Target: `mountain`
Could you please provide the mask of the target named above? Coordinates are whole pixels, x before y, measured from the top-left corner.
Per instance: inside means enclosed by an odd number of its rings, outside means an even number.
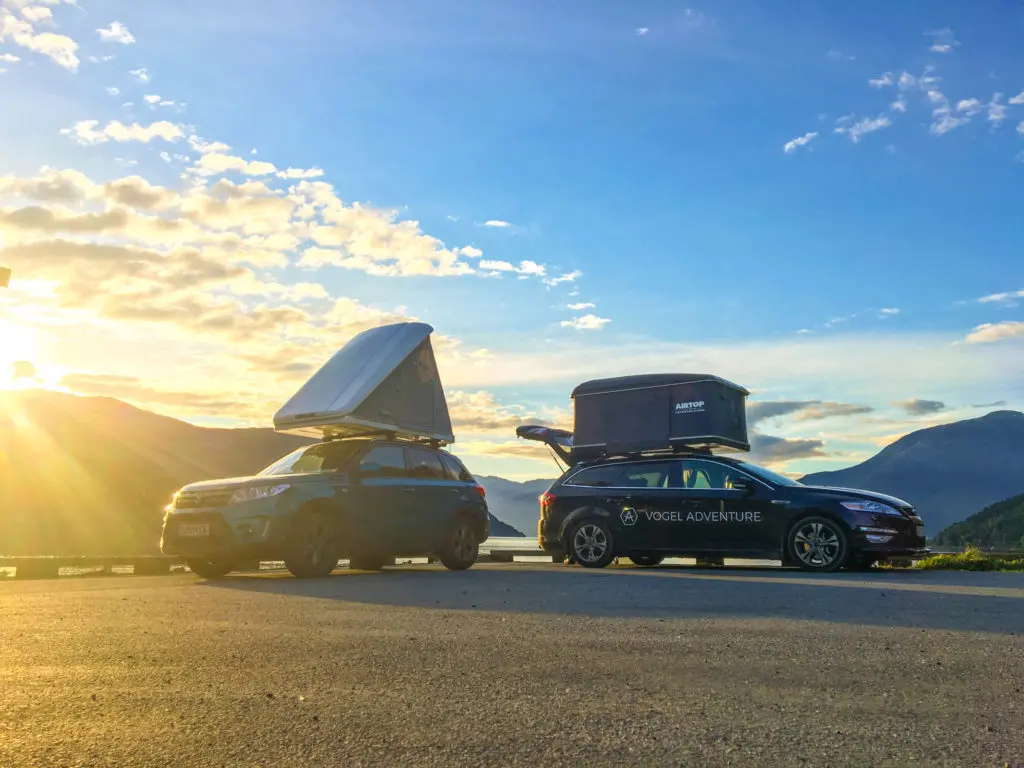
[[[1024,413],[1013,411],[995,411],[984,416],[920,430],[906,435],[861,464],[841,470],[811,474],[801,479],[804,484],[858,488],[887,493],[906,500],[918,508],[930,535],[966,518],[975,510],[1024,492]]]
[[[943,530],[935,537],[934,542],[937,546],[952,547],[960,547],[968,544],[986,548],[1024,549],[1024,493],[989,506],[964,520],[954,524]]]
[[[535,538],[539,517],[539,496],[550,487],[554,480],[538,479],[522,482],[513,481],[491,476],[477,476],[477,480],[485,489],[488,506],[492,513],[524,533],[517,535],[524,535]]]
[[[207,479],[251,475],[287,453],[311,441],[263,428],[221,429],[200,427],[142,410],[110,398],[83,397],[41,390],[0,392],[0,555],[138,554],[157,552],[163,511],[173,492],[187,483]],[[522,535],[515,529],[492,517],[493,536]]]

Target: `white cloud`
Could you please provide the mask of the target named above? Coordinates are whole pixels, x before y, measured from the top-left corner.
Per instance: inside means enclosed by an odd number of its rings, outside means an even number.
[[[953,49],[961,44],[955,38],[953,31],[948,28],[943,29],[924,33],[927,36],[931,36],[934,41],[929,50],[936,53],[946,54],[951,52]]]
[[[992,123],[997,127],[1007,118],[1007,106],[999,102],[1003,94],[997,92],[988,104],[988,109],[987,120]]]
[[[216,141],[207,141],[196,135],[191,135],[188,140],[190,146],[195,150],[202,154],[213,153],[225,153],[231,150],[230,146],[222,142]]]
[[[890,110],[897,112],[907,112],[907,102],[902,96],[890,104]]]
[[[276,173],[277,169],[272,163],[265,161],[248,161],[243,158],[214,151],[210,151],[202,155],[194,167],[195,172],[202,176],[220,175],[228,172],[235,171],[252,176],[263,176]]]
[[[568,309],[576,311],[595,308],[596,304],[589,302],[579,302],[581,303],[569,304],[567,307]]]
[[[940,136],[966,124],[970,122],[969,117],[961,117],[957,118],[947,113],[940,115],[939,119],[932,123],[930,130],[931,134]]]
[[[638,27],[635,31],[638,36],[644,36],[648,34],[650,30],[646,27]]]
[[[135,43],[136,39],[130,32],[125,25],[118,21],[113,21],[107,28],[99,28],[96,30],[100,37],[101,41],[130,45]]]
[[[113,87],[107,87],[106,90],[107,94],[113,96],[119,96],[121,92],[119,88],[111,86]]]
[[[1024,105],[1024,91],[1015,96],[1009,99],[1009,103],[1013,105]]]
[[[483,255],[483,251],[473,246],[465,246],[458,250],[462,256],[473,258],[477,258]]]
[[[138,82],[144,83],[148,83],[151,78],[146,67],[133,70],[129,70],[129,74],[133,76]]]
[[[561,326],[571,328],[578,330],[600,330],[605,325],[610,322],[610,319],[599,317],[593,314],[587,314],[585,315],[561,322]]]
[[[526,276],[543,276],[546,271],[544,266],[529,260],[523,261],[517,266],[508,261],[500,260],[493,260],[481,259],[478,264],[480,270],[499,272],[512,272]]]
[[[995,303],[1013,305],[1018,298],[1024,298],[1024,289],[1019,291],[998,293],[985,296],[978,299],[978,303]]]
[[[20,57],[7,53],[3,53],[5,54],[0,54],[0,62],[7,63],[16,63],[20,61]]]
[[[1019,134],[1024,135],[1024,120],[1023,120],[1017,124],[1016,129],[1016,130]]]
[[[116,56],[110,55],[106,55],[102,56],[90,56],[86,59],[92,63],[106,63],[114,60]]]
[[[308,169],[293,168],[289,167],[276,173],[278,177],[286,179],[310,179],[320,177],[324,175],[324,170],[320,168],[316,167]]]
[[[817,132],[809,132],[801,136],[793,139],[784,144],[784,153],[792,153],[798,148],[806,145],[819,135]]]
[[[894,80],[892,72],[886,72],[877,78],[870,79],[868,82],[871,87],[880,88],[890,86],[894,84]]]
[[[62,129],[60,133],[70,136],[77,142],[84,145],[104,143],[110,140],[121,142],[128,141],[137,141],[146,143],[158,138],[172,143],[183,137],[184,133],[181,127],[166,121],[158,121],[146,126],[135,123],[127,126],[118,120],[109,121],[103,129],[98,129],[99,120],[83,120],[75,124],[72,128]]]
[[[6,8],[0,7],[0,42],[9,42],[36,53],[45,56],[58,65],[71,71],[77,71],[80,61],[77,56],[78,44],[69,37],[51,32],[36,33],[31,23],[14,15]]]
[[[573,272],[563,274],[557,277],[548,278],[544,280],[545,285],[554,286],[564,282],[573,282],[584,274],[578,270],[571,271]]]
[[[880,314],[889,316],[901,313],[899,308],[883,308],[880,310]]]
[[[162,100],[161,96],[152,94],[148,94],[144,96],[144,100],[149,104],[159,104]]]
[[[489,220],[484,222],[483,226],[491,228],[507,228],[511,226],[509,222],[501,220]]]
[[[970,116],[974,115],[983,110],[983,104],[979,99],[975,98],[961,100],[957,103],[956,110],[959,112],[963,112]]]
[[[997,323],[986,323],[978,326],[966,337],[965,341],[972,344],[983,343],[989,343],[1017,337],[1024,337],[1024,322],[1018,321],[1004,321]]]
[[[901,73],[901,74],[898,80],[898,85],[901,90],[908,90],[916,86],[917,82],[917,78],[905,71]]]
[[[840,134],[846,133],[854,143],[858,143],[863,135],[891,126],[891,121],[886,115],[881,115],[876,118],[864,118],[852,125],[837,125],[835,132]]]
[[[53,16],[52,12],[49,8],[42,6],[37,6],[27,5],[20,8],[20,12],[23,18],[30,23],[41,23],[52,22]]]

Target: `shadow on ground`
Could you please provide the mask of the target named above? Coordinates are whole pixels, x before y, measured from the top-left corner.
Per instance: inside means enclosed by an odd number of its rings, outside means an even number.
[[[328,578],[301,581],[282,574],[236,575],[219,581],[197,582],[197,588],[250,591],[292,597],[441,610],[523,612],[598,617],[696,619],[754,618],[816,621],[871,626],[978,631],[1024,635],[1024,574],[879,570],[866,574],[815,575],[779,569],[753,568],[698,569],[693,567],[623,568],[594,571],[565,566],[478,567],[466,572],[451,572],[429,567],[401,567],[378,573],[340,570]]]

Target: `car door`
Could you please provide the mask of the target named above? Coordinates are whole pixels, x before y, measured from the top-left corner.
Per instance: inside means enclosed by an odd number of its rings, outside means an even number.
[[[718,552],[740,555],[774,548],[769,543],[776,519],[786,511],[773,506],[768,487],[731,465],[711,460],[695,460],[689,463],[693,466],[693,479],[705,501],[703,523],[706,527],[709,547]],[[741,477],[749,488],[748,492],[733,488],[733,480]]]
[[[414,554],[431,552],[435,549],[451,525],[458,496],[458,483],[451,482],[436,450],[408,445],[405,449],[409,478],[414,482],[414,491],[408,495],[413,504],[404,510],[403,523],[404,527],[403,541],[406,548],[401,553]]]
[[[358,465],[355,483],[351,492],[350,513],[352,523],[348,528],[347,535],[350,541],[349,551],[396,554],[404,536],[404,522],[415,503],[412,498],[414,485],[408,474],[403,446],[391,444],[377,444],[364,454]]]
[[[614,507],[620,529],[620,549],[627,551],[675,551],[684,537],[685,515],[690,500],[681,497],[677,490],[679,485],[679,462],[672,460],[643,461],[620,464],[620,472],[612,487],[606,489],[605,504]]]

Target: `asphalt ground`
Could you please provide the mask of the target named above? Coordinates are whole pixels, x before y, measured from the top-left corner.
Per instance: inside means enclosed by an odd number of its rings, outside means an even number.
[[[283,574],[237,575],[209,583],[188,574],[0,582],[0,766],[713,765],[848,766],[998,766],[1024,764],[1024,574],[894,571],[816,576],[778,569],[616,568],[594,572],[566,565],[483,565],[459,574],[428,566],[396,567],[380,573],[338,571],[326,579],[300,581]]]

